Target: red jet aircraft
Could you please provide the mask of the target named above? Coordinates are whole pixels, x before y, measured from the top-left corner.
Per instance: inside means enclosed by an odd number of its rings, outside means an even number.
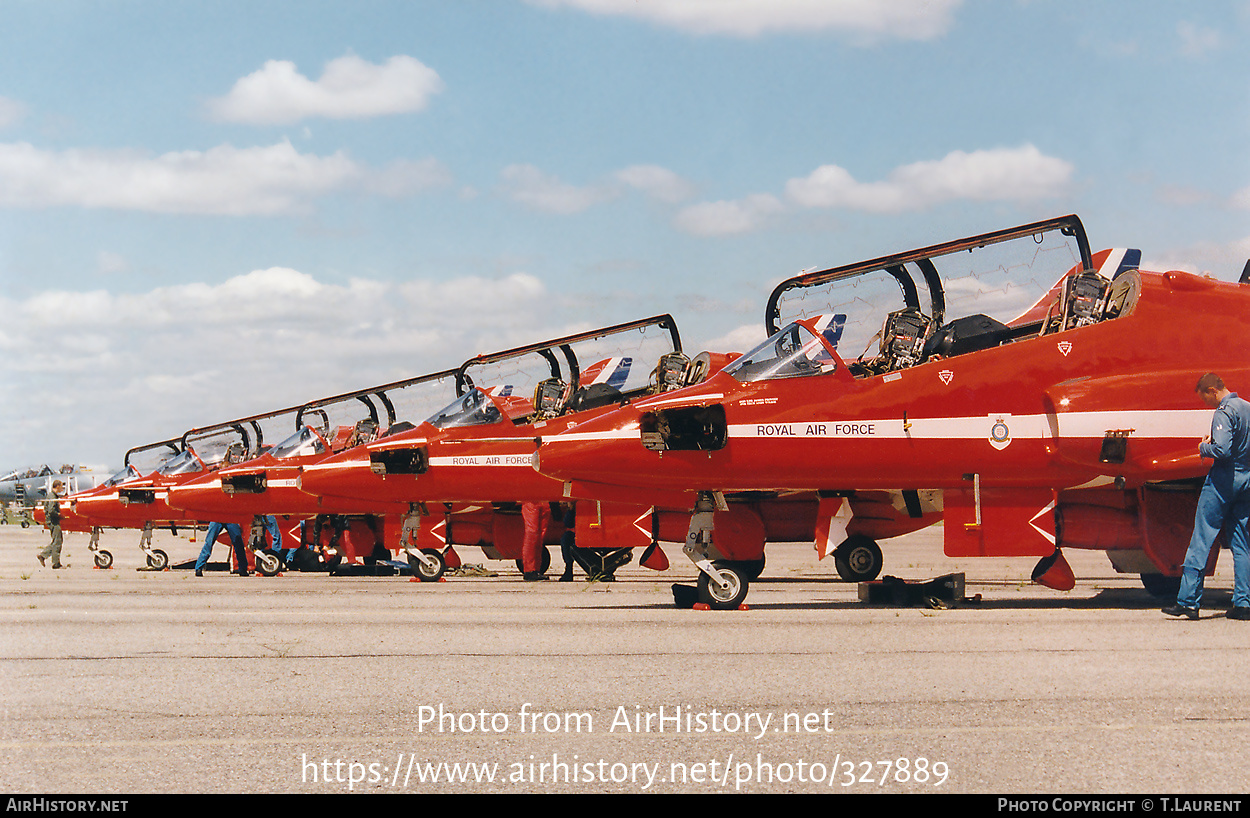
[[[820,492],[817,550],[854,531],[856,499],[868,491],[884,492],[917,518],[936,512],[945,523],[944,548],[947,556],[1040,556],[1034,578],[1053,587],[1072,587],[1062,547],[1106,550],[1117,571],[1138,573],[1152,593],[1173,593],[1189,538],[1201,479],[1208,468],[1196,446],[1208,429],[1212,412],[1199,408],[1193,385],[1205,371],[1219,372],[1231,388],[1250,387],[1250,280],[1234,284],[1179,271],[1140,271],[1140,251],[1114,250],[1092,254],[1080,219],[1067,216],[792,278],[775,288],[766,311],[771,338],[701,384],[663,395],[636,400],[565,432],[542,434],[534,465],[579,498],[684,492],[692,509],[685,552],[700,569],[699,595],[715,608],[737,608],[752,579],[742,566],[743,553],[726,554],[713,512],[737,493]]]
[[[680,351],[680,339],[671,316],[662,315],[469,359],[457,371],[455,400],[410,431],[390,436],[305,466],[299,482],[302,490],[324,501],[372,504],[402,502],[410,507],[405,529],[449,544],[480,545],[489,558],[519,559],[523,534],[519,503],[562,501],[561,483],[535,473],[530,465],[535,434],[554,427],[565,428],[579,417],[606,411],[618,401],[671,387],[690,362]],[[651,541],[647,507],[596,507],[576,520],[584,556],[610,560],[597,569],[610,574],[612,557],[619,560],[629,543],[603,533],[608,530],[645,546]],[[547,531],[545,543],[558,543],[563,530],[557,518]],[[423,516],[435,516],[434,525],[419,525]],[[591,551],[598,546],[611,547],[612,555]],[[411,561],[420,551],[408,546]]]
[[[116,487],[120,484],[140,480],[180,453],[180,439],[172,439],[130,449],[125,455],[123,469],[95,487],[70,494],[59,500],[62,531],[90,533],[89,550],[97,567],[108,568],[113,564],[112,552],[99,548],[100,531],[105,527],[143,527],[145,520],[138,520],[116,503],[118,496]],[[144,537],[140,544],[146,555],[149,566],[167,564],[168,559],[164,552],[150,547],[150,537]],[[36,520],[42,524],[45,518],[43,508],[39,506],[35,511]],[[107,504],[98,504],[94,498],[110,498]]]
[[[250,516],[254,538],[259,536],[263,515],[317,520],[302,544],[323,547],[339,559],[370,559],[399,548],[401,516],[408,511],[408,503],[363,502],[337,498],[312,496],[296,487],[304,468],[345,449],[370,442],[379,436],[412,428],[412,422],[397,420],[397,416],[421,417],[441,406],[452,391],[453,369],[313,401],[295,410],[295,433],[257,458],[200,476],[169,489],[168,504],[200,519],[218,520]],[[447,567],[437,549],[418,549],[412,565],[419,579],[436,581]],[[257,552],[258,570],[267,575],[280,570],[276,555]],[[333,558],[310,567],[319,570],[333,569],[339,561]],[[330,536],[330,517],[336,518],[335,537],[324,544],[321,531]]]
[[[63,529],[68,523],[75,530],[92,530],[91,550],[97,566],[108,567],[112,562],[111,554],[98,548],[99,527],[142,529],[140,544],[150,568],[161,570],[168,566],[168,556],[163,550],[151,548],[151,533],[157,525],[195,525],[202,519],[169,505],[168,495],[171,488],[227,465],[258,457],[265,447],[265,434],[273,436],[278,429],[288,430],[297,408],[289,408],[190,430],[176,441],[166,441],[132,449],[126,456],[125,468],[104,485],[88,492],[82,492],[63,499]],[[246,525],[251,522],[251,515],[232,515],[213,519]]]
[[[619,402],[642,399],[664,402],[663,394],[705,377],[732,359],[734,355],[703,353],[691,361],[684,357],[672,318],[666,315],[470,360],[462,367],[457,401],[413,431],[391,437],[305,467],[300,487],[324,498],[348,496],[364,501],[407,501],[413,503],[413,516],[434,513],[442,518],[428,530],[450,543],[480,545],[490,558],[518,558],[524,531],[516,503],[571,501],[561,482],[536,473],[530,466],[535,436],[565,429],[612,410]],[[577,503],[574,540],[595,573],[608,574],[636,548],[684,538],[690,512],[683,493],[632,492],[625,490]],[[722,547],[737,555],[732,546],[739,541],[743,568],[754,576],[763,568],[762,543],[811,538],[820,501],[814,492],[761,497],[742,496],[716,513]],[[880,492],[855,497],[859,540],[838,552],[838,569],[853,578],[870,579],[880,571],[880,552],[865,534],[891,537],[933,522],[938,518],[922,511],[914,517],[891,507],[888,496]],[[603,345],[622,336],[639,339],[627,355]],[[536,394],[532,402],[515,396],[521,383]],[[651,373],[637,361],[660,361]],[[558,541],[559,525],[554,525],[547,536]],[[663,559],[644,564],[666,567]],[[586,360],[598,361],[582,371]]]

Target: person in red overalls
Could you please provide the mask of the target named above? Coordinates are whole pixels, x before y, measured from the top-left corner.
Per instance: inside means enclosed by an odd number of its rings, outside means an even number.
[[[522,545],[522,557],[523,579],[527,581],[540,581],[549,579],[542,569],[540,551],[544,546],[545,537],[552,520],[550,507],[548,503],[523,502],[521,508],[524,531]]]

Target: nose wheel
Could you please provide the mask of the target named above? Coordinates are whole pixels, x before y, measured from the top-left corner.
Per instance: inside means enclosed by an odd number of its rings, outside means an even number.
[[[698,578],[698,588],[699,600],[715,610],[735,610],[739,608],[747,594],[749,586],[748,572],[743,567],[722,562],[713,562],[710,573],[701,571]]]
[[[270,552],[264,551],[256,551],[254,554],[255,566],[257,572],[264,576],[269,577],[277,575],[280,571],[282,566],[281,561],[278,556]]]
[[[164,570],[168,567],[169,561],[167,553],[159,549],[152,549],[147,556],[147,566],[153,570],[160,571]],[[111,564],[111,555],[108,562]]]
[[[423,582],[435,582],[442,577],[446,569],[446,565],[443,555],[434,548],[421,549],[421,557],[409,553],[408,558],[409,564],[417,578]]]
[[[113,561],[112,553],[106,550],[100,549],[95,552],[93,557],[94,563],[98,568],[103,569],[111,568]]]

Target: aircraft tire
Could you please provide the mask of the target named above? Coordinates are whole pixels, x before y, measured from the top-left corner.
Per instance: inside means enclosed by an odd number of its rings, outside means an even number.
[[[438,581],[443,575],[446,569],[446,565],[443,555],[435,548],[420,549],[423,554],[437,561],[437,570],[433,569],[422,560],[412,555],[408,555],[408,562],[415,576],[422,582],[431,582]]]
[[[551,556],[548,548],[544,546],[539,550],[540,564],[540,573],[544,573],[549,569],[551,562]],[[523,560],[517,559],[515,563],[518,571],[524,573]]]
[[[747,574],[740,565],[726,562],[714,562],[713,568],[720,578],[728,582],[728,587],[723,588],[712,582],[709,576],[701,571],[698,578],[698,592],[699,600],[715,610],[735,610],[739,608],[746,596],[749,588],[749,580]]]
[[[840,544],[833,552],[835,567],[840,577],[847,582],[864,582],[874,580],[881,572],[883,565],[883,556],[880,548],[875,541],[865,535],[853,535]]]
[[[754,581],[761,575],[766,565],[766,560],[764,554],[757,560],[753,560],[739,561],[738,564],[749,580]]]
[[[153,549],[151,555],[147,557],[147,565],[154,570],[164,570],[168,567],[169,559],[167,553],[159,549]]]
[[[28,521],[22,520],[21,524],[22,529],[29,528],[30,524]]]
[[[1142,585],[1151,596],[1159,598],[1175,598],[1179,590],[1181,578],[1168,576],[1161,574],[1140,574]]]
[[[113,557],[110,551],[101,549],[95,552],[93,557],[94,563],[98,568],[103,569],[111,568],[113,561]]]
[[[281,560],[274,554],[262,551],[257,551],[254,556],[256,572],[260,574],[269,577],[277,575],[280,571],[282,567]]]

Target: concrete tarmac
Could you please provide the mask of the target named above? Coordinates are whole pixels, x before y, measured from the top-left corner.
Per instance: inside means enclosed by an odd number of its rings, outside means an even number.
[[[783,792],[1075,794],[1244,792],[1248,776],[1239,760],[1250,735],[1250,624],[1223,617],[1231,592],[1231,556],[1223,552],[1199,622],[1168,620],[1135,576],[1116,575],[1103,554],[1066,551],[1079,583],[1064,594],[1028,582],[1035,559],[946,559],[939,528],[884,543],[886,573],[914,580],[962,570],[981,603],[940,610],[869,605],[805,544],[769,546],[767,570],[751,587],[747,611],[681,611],[672,604],[671,582],[694,583],[696,572],[673,545],[666,549],[673,567],[662,575],[631,564],[611,583],[524,583],[511,564],[486,561],[475,549],[459,549],[466,562],[480,562],[499,575],[424,584],[401,578],[357,578],[295,573],[272,578],[143,571],[137,531],[106,532],[115,568],[94,570],[83,534],[68,534],[64,570],[42,569],[34,558],[47,533],[0,525],[0,749],[0,788],[11,793],[240,793]],[[161,531],[154,541],[176,561],[194,557],[201,544]]]

